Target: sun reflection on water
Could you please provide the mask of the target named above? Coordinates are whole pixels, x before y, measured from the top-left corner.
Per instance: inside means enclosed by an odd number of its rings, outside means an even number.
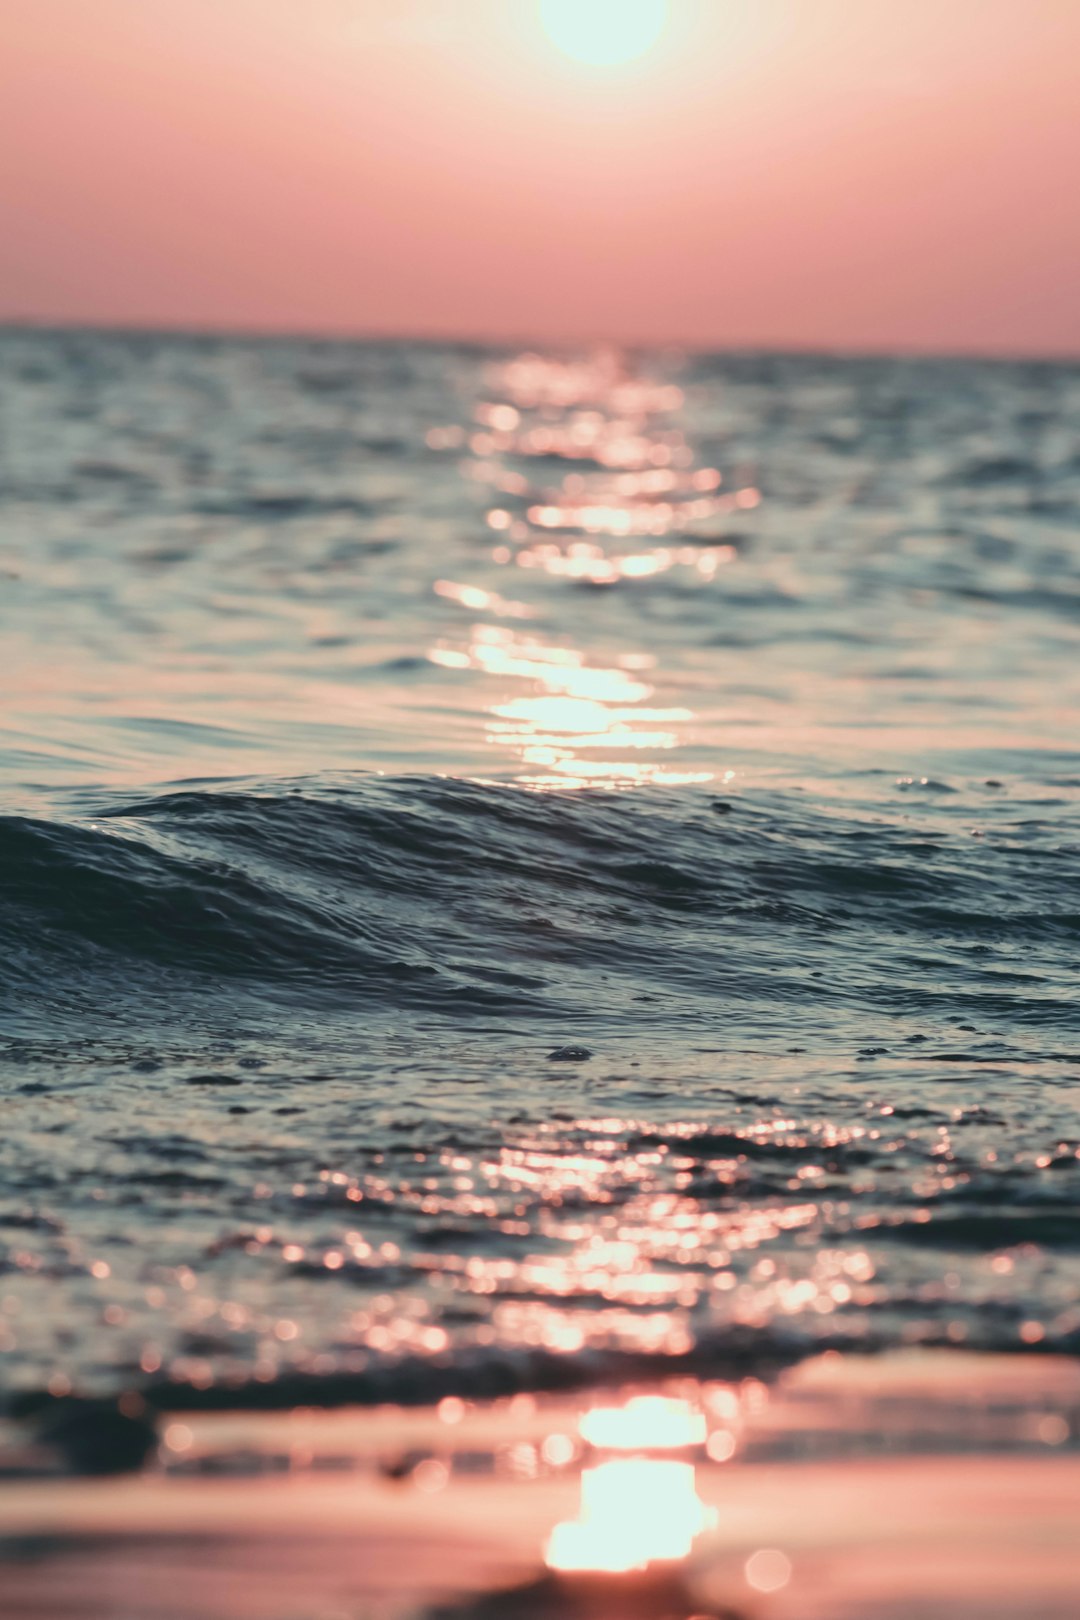
[[[621,1407],[596,1408],[584,1414],[579,1427],[583,1439],[593,1446],[616,1451],[673,1450],[705,1444],[707,1432],[706,1417],[686,1402],[659,1395],[645,1395],[631,1398]]]
[[[682,588],[706,588],[736,557],[735,547],[714,533],[716,519],[757,505],[759,492],[749,486],[726,490],[720,468],[698,465],[678,418],[686,400],[679,385],[635,373],[614,353],[575,360],[524,354],[487,369],[488,397],[474,405],[472,427],[431,428],[426,438],[430,449],[465,452],[460,469],[466,478],[493,491],[485,522],[498,541],[485,561],[518,570],[526,602],[466,581],[438,580],[434,593],[483,620],[472,624],[465,640],[448,634],[429,650],[429,661],[448,669],[470,670],[504,684],[502,692],[485,702],[487,743],[518,761],[521,782],[538,788],[696,783],[712,780],[716,771],[677,766],[662,757],[686,747],[695,715],[686,705],[649,704],[663,680],[658,671],[648,683],[640,677],[651,661],[629,650],[602,663],[565,644],[564,635],[518,634],[504,621],[550,617],[567,599],[550,594],[567,586],[615,589],[668,576]],[[529,690],[519,696],[505,689],[506,681],[528,683]]]
[[[706,1442],[706,1422],[703,1414],[685,1402],[660,1396],[639,1396],[620,1407],[595,1409],[582,1415],[579,1427],[582,1439],[601,1453],[601,1460],[582,1472],[579,1517],[556,1525],[548,1544],[545,1561],[553,1571],[622,1573],[645,1568],[654,1562],[677,1562],[687,1558],[697,1537],[714,1522],[715,1514],[698,1497],[694,1462],[685,1455]]]
[[[697,1495],[693,1464],[669,1459],[631,1458],[611,1460],[583,1472],[581,1482],[581,1511],[579,1519],[556,1525],[547,1549],[548,1567],[561,1571],[629,1572],[659,1561],[680,1561],[690,1554],[694,1540],[710,1523],[709,1511]]]
[[[473,624],[469,642],[463,647],[434,647],[429,654],[431,661],[448,668],[469,669],[530,684],[529,694],[491,703],[485,735],[491,743],[517,757],[525,769],[520,779],[528,785],[570,787],[610,784],[623,786],[648,782],[672,784],[711,781],[714,772],[669,769],[654,761],[636,761],[633,752],[667,752],[680,746],[679,728],[695,718],[686,707],[654,708],[643,706],[654,690],[635,669],[593,666],[576,650],[551,645],[500,626]]]

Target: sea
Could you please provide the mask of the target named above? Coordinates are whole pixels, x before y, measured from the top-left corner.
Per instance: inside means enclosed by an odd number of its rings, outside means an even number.
[[[172,1407],[411,1403],[578,1389],[671,1375],[761,1377],[827,1351],[1077,1352],[1080,1340],[1080,365],[794,354],[589,350],[16,328],[0,330],[0,1398],[141,1395]]]

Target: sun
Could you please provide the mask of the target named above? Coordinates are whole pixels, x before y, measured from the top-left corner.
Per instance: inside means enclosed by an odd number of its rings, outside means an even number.
[[[667,22],[668,0],[540,0],[540,15],[545,30],[552,42],[563,52],[579,62],[600,66],[618,65],[641,56],[657,42]]]

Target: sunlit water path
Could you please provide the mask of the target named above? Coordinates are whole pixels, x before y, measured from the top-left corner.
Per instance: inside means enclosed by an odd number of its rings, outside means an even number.
[[[1080,1341],[1080,1071],[1075,990],[1080,772],[1080,372],[1066,367],[801,358],[509,354],[446,348],[9,332],[2,335],[0,609],[6,673],[0,769],[4,1021],[0,1329],[8,1389],[196,1391],[201,1400],[460,1397],[674,1372],[767,1371],[829,1345],[1073,1349]]]

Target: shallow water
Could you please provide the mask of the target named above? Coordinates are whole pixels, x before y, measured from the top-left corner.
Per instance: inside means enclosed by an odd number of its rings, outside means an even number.
[[[22,1620],[298,1620],[565,1620],[569,1616],[648,1620],[912,1620],[1072,1620],[1080,1562],[1075,1533],[1079,1367],[1075,1360],[1037,1356],[984,1357],[950,1351],[865,1357],[821,1356],[791,1369],[772,1383],[679,1380],[617,1399],[598,1393],[469,1403],[449,1396],[435,1407],[184,1414],[162,1424],[160,1446],[141,1475],[114,1481],[0,1477],[0,1604]]]
[[[112,1391],[138,1382],[168,1401],[423,1398],[683,1371],[766,1370],[826,1345],[1080,1346],[1080,1047],[1075,992],[1080,866],[1080,370],[1067,367],[818,358],[516,355],[459,348],[10,332],[0,334],[0,625],[7,677],[0,740],[2,1079],[0,1333],[7,1389]]]

